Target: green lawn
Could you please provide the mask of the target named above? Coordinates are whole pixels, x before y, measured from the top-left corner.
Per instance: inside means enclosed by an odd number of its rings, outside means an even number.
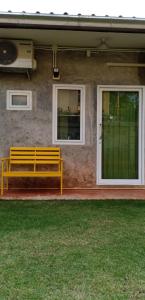
[[[57,300],[94,300],[99,299],[103,300],[134,299],[145,299],[145,201],[139,201],[65,201],[55,202],[35,201],[13,201],[1,202],[0,203],[0,300],[26,300],[35,299],[39,300],[44,299]]]

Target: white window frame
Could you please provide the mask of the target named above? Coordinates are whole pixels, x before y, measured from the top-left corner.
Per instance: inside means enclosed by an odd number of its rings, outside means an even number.
[[[7,110],[32,110],[32,91],[24,90],[7,90],[6,106]],[[20,96],[22,95],[26,96],[27,102],[27,104],[25,105],[13,105],[12,102],[12,97],[16,95],[20,95]]]
[[[62,144],[77,145],[81,145],[85,144],[85,86],[83,85],[65,84],[54,84],[53,87],[53,123],[52,130],[53,144]],[[80,102],[80,140],[58,140],[57,137],[57,102],[58,90],[62,90],[60,89],[75,90],[80,90],[81,97]]]

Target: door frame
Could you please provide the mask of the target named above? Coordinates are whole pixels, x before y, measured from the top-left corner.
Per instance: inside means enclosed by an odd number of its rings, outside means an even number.
[[[145,107],[144,103],[145,95],[145,86],[140,86],[108,85],[100,85],[98,86],[97,87],[97,153],[96,158],[97,156],[96,169],[96,181],[97,185],[143,185],[144,183],[144,123]],[[139,178],[137,179],[102,179],[102,142],[101,138],[102,130],[102,92],[105,91],[138,91],[139,93],[139,133],[138,137],[139,141],[138,146],[139,144],[138,155],[138,170]]]

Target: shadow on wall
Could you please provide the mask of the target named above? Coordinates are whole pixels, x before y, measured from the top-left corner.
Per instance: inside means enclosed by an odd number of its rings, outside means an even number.
[[[139,80],[141,85],[145,85],[145,67],[139,67],[138,70]],[[142,63],[145,64],[145,53],[139,53],[138,56],[138,63]]]

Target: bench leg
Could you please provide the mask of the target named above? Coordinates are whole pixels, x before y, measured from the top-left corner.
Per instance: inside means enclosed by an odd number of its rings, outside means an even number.
[[[6,188],[8,191],[8,177],[6,177]],[[7,170],[10,170],[10,167],[8,161],[7,162]]]
[[[63,183],[63,162],[61,159],[60,167],[61,173],[60,182],[61,188],[60,186],[61,190],[61,194],[62,196]]]
[[[62,194],[63,183],[63,179],[61,175],[60,180],[60,186],[61,196]]]
[[[6,190],[8,190],[8,176],[6,179]]]
[[[4,169],[4,161],[2,161],[2,165],[1,176],[1,195],[3,195],[4,185],[4,175],[3,177]]]
[[[3,195],[4,183],[4,179],[2,175],[1,177],[1,196]]]

